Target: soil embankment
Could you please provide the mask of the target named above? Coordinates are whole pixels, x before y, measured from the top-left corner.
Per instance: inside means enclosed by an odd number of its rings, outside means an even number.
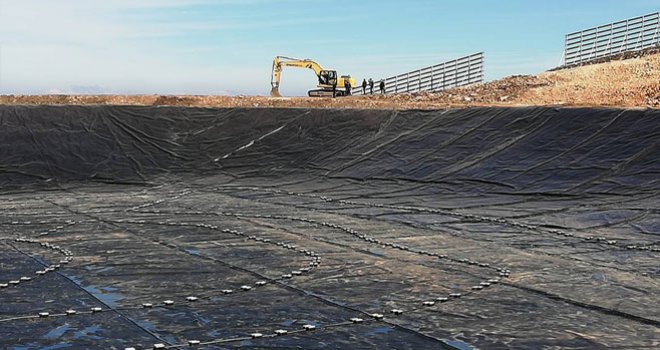
[[[334,99],[308,98],[304,97],[274,98],[258,96],[168,96],[152,95],[136,96],[92,95],[0,96],[0,104],[119,105],[218,107],[231,108],[321,108],[362,109],[440,109],[454,107],[497,106],[545,106],[550,105],[580,107],[641,107],[660,108],[660,54],[656,53],[619,61],[612,61],[543,73],[536,76],[514,76],[482,84],[434,93],[401,94],[382,96],[356,96]]]

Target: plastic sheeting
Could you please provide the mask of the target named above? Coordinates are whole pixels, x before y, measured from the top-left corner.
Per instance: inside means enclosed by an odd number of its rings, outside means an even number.
[[[660,181],[660,110],[520,108],[482,108],[436,111],[383,111],[272,109],[209,109],[132,107],[2,106],[0,116],[0,346],[9,349],[66,348],[151,348],[155,342],[186,349],[192,339],[210,343],[204,349],[326,349],[407,349],[650,348],[657,346],[660,294],[658,255]],[[319,327],[316,331],[298,333],[306,323]],[[303,266],[313,266],[311,271],[290,275]],[[372,312],[385,314],[384,322],[371,317]],[[249,339],[253,332],[264,332],[265,338]],[[475,289],[495,277],[501,282]],[[276,329],[288,330],[288,335],[274,337]],[[65,316],[68,309],[78,310],[76,315]],[[54,271],[36,274],[58,264]]]
[[[213,172],[219,170],[240,174],[280,175],[301,170],[359,179],[373,178],[402,179],[427,182],[450,181],[482,183],[518,192],[608,192],[642,188],[646,190],[658,188],[659,111],[647,110],[521,108],[514,109],[488,108],[441,111],[355,111],[262,109],[244,110],[120,107],[1,107],[0,112],[0,165],[0,182],[3,186],[29,184],[40,181],[97,180],[116,182],[148,181],[158,175]]]

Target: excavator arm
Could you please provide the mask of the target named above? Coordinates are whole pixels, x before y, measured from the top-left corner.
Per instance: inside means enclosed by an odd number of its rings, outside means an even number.
[[[297,59],[281,56],[276,56],[273,62],[271,82],[271,96],[276,97],[281,97],[279,89],[281,78],[281,74],[284,67],[291,67],[311,69],[313,70],[319,79],[319,84],[323,83],[321,80],[324,69],[317,63],[308,59]],[[324,82],[327,84],[333,82]]]

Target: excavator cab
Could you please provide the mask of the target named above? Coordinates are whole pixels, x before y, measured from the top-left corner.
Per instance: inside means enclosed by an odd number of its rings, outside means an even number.
[[[319,74],[318,73],[319,86],[332,86],[337,84],[337,72],[333,70],[321,70]]]

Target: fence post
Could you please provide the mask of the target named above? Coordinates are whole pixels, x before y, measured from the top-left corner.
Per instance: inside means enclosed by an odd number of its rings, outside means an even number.
[[[580,40],[578,58],[579,56],[578,63],[581,65],[583,61],[583,56],[582,52],[583,48],[583,37],[584,31],[583,31],[581,32],[580,33]]]
[[[472,65],[471,58],[468,58],[468,63],[467,80],[467,81],[468,86],[471,82],[471,67]]]
[[[409,93],[410,91],[410,73],[408,73],[410,72],[406,73],[406,93]]]
[[[561,60],[562,60],[564,65],[566,65],[566,59],[568,56],[568,34],[567,34],[565,35],[564,36],[564,53],[562,56]]]
[[[589,60],[592,60],[590,59],[594,58],[597,47],[598,42],[599,38],[599,31],[600,27],[596,27],[596,32],[593,45],[589,56]]]
[[[635,50],[639,50],[638,49],[641,45],[642,40],[644,31],[645,31],[645,16],[642,16],[642,20],[641,27],[639,35],[637,42],[635,46]]]
[[[611,45],[612,39],[614,35],[613,30],[613,23],[610,24],[610,29],[608,42],[604,54],[607,56],[611,55]]]
[[[446,74],[446,66],[443,62],[443,66],[442,81],[442,85],[441,89],[444,90],[445,90]]]
[[[436,66],[431,66],[430,79],[430,91],[433,92],[434,90],[434,67]]]
[[[629,50],[628,43],[628,38],[629,24],[629,20],[626,20],[626,25],[624,39],[622,43],[623,49],[624,52]]]
[[[656,30],[654,36],[653,43],[657,45],[660,44],[660,40],[658,40],[658,35],[660,27],[660,12],[658,12],[657,17],[658,22],[656,26]]]

